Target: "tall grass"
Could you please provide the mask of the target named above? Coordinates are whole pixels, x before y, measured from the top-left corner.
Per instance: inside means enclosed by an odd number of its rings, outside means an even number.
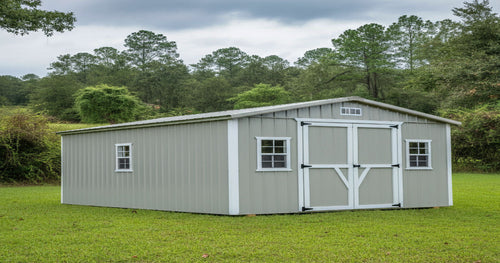
[[[453,175],[455,206],[436,209],[376,210],[242,217],[220,216],[141,210],[65,205],[60,204],[60,186],[0,187],[0,261],[21,262],[100,262],[104,261],[177,262],[201,261],[222,262],[249,261],[354,262],[499,262],[499,227],[500,175],[458,174]]]

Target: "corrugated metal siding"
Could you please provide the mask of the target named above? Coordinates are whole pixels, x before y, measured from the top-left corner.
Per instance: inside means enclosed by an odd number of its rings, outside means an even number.
[[[323,105],[319,106],[309,107],[272,113],[260,115],[261,117],[270,118],[305,118],[330,119],[353,120],[364,120],[387,121],[415,122],[422,123],[434,123],[434,121],[430,121],[426,119],[411,115],[392,111],[355,102],[342,102],[340,103]],[[354,107],[362,109],[362,116],[340,115],[340,107]]]
[[[228,155],[227,120],[195,123],[79,134],[64,135],[63,154],[63,202],[70,204],[139,208],[206,213],[228,214]],[[403,162],[405,158],[404,139],[432,139],[432,159],[433,171],[415,171],[405,170],[406,163],[403,163],[404,195],[405,207],[434,206],[447,205],[445,125],[409,114],[392,111],[355,102],[340,102],[338,103],[294,109],[238,119],[239,177],[239,194],[240,214],[286,213],[299,211],[298,202],[298,194],[297,139],[297,124],[294,118],[393,121],[406,122],[403,126]],[[257,172],[256,136],[269,137],[291,137],[291,172]],[[133,143],[133,173],[115,173],[115,143]],[[344,116],[339,114],[341,106],[350,107],[358,107],[362,109],[363,116]]]
[[[445,124],[439,124],[433,121],[411,115],[353,102],[337,103],[276,112],[253,117],[239,119],[239,123],[240,203],[240,214],[279,213],[298,212],[298,189],[297,144],[297,123],[293,118],[334,119],[372,121],[391,121],[406,122],[403,126],[403,152],[402,159],[405,160],[404,138],[423,139],[434,138],[432,145],[433,171],[408,171],[403,168],[404,185],[403,189],[406,207],[418,207],[447,205],[445,128]],[[291,144],[291,158],[292,172],[257,172],[256,136],[271,137],[292,137]],[[340,115],[340,107],[357,107],[362,109],[362,116],[350,116]]]
[[[295,120],[289,119],[247,118],[241,118],[238,123],[239,137],[239,161],[240,167],[239,172],[240,214],[249,214],[284,213],[294,212],[298,211],[297,153],[297,128]],[[291,166],[294,171],[288,172],[257,172],[256,136],[275,137],[292,137],[291,142]]]
[[[69,204],[78,204],[102,206],[137,208],[207,213],[228,213],[227,154],[227,121],[222,121],[200,123],[93,133],[70,135],[64,135],[63,156],[63,202]],[[133,165],[133,172],[115,172],[115,143],[132,143]]]
[[[415,124],[409,123],[402,126],[403,146],[403,183],[404,203],[405,207],[421,207],[448,206],[446,144],[446,124]],[[405,139],[425,139],[432,140],[431,145],[431,156],[432,170],[411,170],[407,169],[406,156],[407,149],[406,148]]]

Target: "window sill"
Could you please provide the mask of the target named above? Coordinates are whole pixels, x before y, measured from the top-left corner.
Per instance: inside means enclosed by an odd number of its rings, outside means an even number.
[[[433,170],[433,168],[431,167],[407,167],[406,170]]]
[[[115,172],[120,173],[124,172],[129,173],[134,171],[132,170],[115,170]]]
[[[282,171],[287,172],[292,171],[292,169],[286,168],[263,168],[255,170],[258,172],[284,172]]]

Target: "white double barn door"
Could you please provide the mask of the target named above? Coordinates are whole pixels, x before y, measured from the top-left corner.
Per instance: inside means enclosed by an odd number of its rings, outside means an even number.
[[[302,155],[303,199],[303,210],[330,210],[376,208],[387,208],[400,206],[402,199],[402,184],[400,174],[401,159],[399,154],[400,148],[400,130],[398,125],[377,123],[377,124],[328,123],[324,122],[302,122]]]

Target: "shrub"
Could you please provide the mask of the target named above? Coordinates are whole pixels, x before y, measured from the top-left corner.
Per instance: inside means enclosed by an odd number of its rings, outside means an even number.
[[[130,93],[126,87],[117,87],[105,85],[100,85],[93,87],[89,87],[79,90],[76,94],[75,104],[78,111],[83,122],[88,123],[102,123],[106,122],[113,123],[132,121],[137,119],[145,106],[143,104],[139,99]]]
[[[239,109],[257,107],[268,106],[282,104],[287,103],[290,99],[290,93],[280,86],[272,86],[268,84],[260,84],[256,84],[252,89],[239,94],[234,97],[228,100],[234,102],[234,109]]]
[[[9,183],[15,182],[28,183],[38,183],[58,180],[60,177],[60,145],[58,137],[48,126],[48,122],[45,117],[26,112],[18,112],[0,119],[0,161],[0,182]]]
[[[462,126],[452,128],[452,156],[454,165],[457,170],[472,171],[479,171],[494,172],[500,171],[500,103],[495,106],[485,105],[472,110],[449,110],[442,112],[445,117],[451,118],[462,122]]]

